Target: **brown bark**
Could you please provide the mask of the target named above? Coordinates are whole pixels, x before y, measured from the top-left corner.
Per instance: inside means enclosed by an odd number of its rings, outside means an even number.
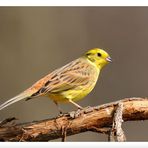
[[[114,110],[113,120],[112,127],[110,131],[111,133],[109,134],[110,138],[109,136],[109,141],[113,141],[117,140],[118,142],[122,142],[126,141],[126,138],[123,130],[122,129],[123,115],[123,103],[121,102],[119,102],[116,107],[115,112]]]
[[[148,99],[144,98],[129,98],[99,106],[89,108],[85,108],[85,109],[80,111],[68,113],[69,114],[64,114],[64,116],[55,118],[54,119],[50,119],[39,121],[28,123],[24,123],[16,125],[13,125],[9,126],[5,124],[6,121],[0,124],[0,140],[3,141],[48,141],[53,139],[62,138],[62,141],[65,141],[66,137],[67,136],[77,134],[82,132],[91,131],[108,134],[112,125],[113,119],[113,115],[115,111],[118,104],[122,103],[123,107],[122,114],[122,118],[124,121],[139,120],[147,120],[148,118]]]

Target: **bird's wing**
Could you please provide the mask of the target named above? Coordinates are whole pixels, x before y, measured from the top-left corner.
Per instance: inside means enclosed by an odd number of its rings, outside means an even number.
[[[68,90],[74,88],[78,86],[82,86],[87,84],[89,82],[90,78],[90,74],[89,69],[88,71],[89,66],[88,64],[80,60],[76,60],[72,62],[59,69],[56,70],[39,81],[33,86],[33,88],[37,87],[39,85],[41,86],[32,96],[44,95],[48,93],[48,92],[55,93],[62,91]]]

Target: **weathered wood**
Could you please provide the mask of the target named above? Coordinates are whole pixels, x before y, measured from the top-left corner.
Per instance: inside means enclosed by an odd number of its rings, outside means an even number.
[[[66,136],[77,134],[83,132],[89,131],[93,131],[103,133],[108,133],[108,128],[110,128],[112,124],[113,120],[113,113],[118,102],[119,101],[106,104],[90,108],[85,109],[77,112],[76,117],[74,115],[73,118],[69,114],[65,114],[64,116],[51,119],[27,123],[20,124],[11,126],[7,126],[3,125],[0,128],[0,140],[3,141],[48,141],[53,139],[62,138],[63,136],[63,129],[66,129]],[[126,99],[120,100],[123,104],[123,119],[125,123],[125,121],[140,120],[147,120],[148,118],[148,99],[144,98],[128,98]],[[64,141],[65,136],[62,140]]]
[[[113,119],[112,128],[111,128],[109,136],[110,136],[109,139],[109,141],[115,141],[115,138],[118,142],[122,142],[126,141],[126,138],[123,130],[122,129],[123,115],[123,103],[121,102],[119,102],[116,107],[115,111],[114,112]]]

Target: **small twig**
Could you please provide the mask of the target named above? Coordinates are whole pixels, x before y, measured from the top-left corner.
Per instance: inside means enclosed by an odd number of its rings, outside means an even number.
[[[26,132],[27,133],[25,129],[22,128],[23,133],[19,141],[20,142],[24,142],[25,140],[24,141],[24,136],[26,136]]]
[[[121,142],[126,141],[126,138],[124,134],[124,130],[123,132],[121,125],[122,127],[123,118],[122,120],[123,108],[123,103],[121,102],[120,101],[117,105],[116,109],[115,109],[113,121],[112,128],[110,134],[110,141],[115,141],[115,135],[117,140],[117,141]]]
[[[113,142],[115,142],[115,132],[113,128],[110,128],[110,131],[108,135],[108,141]],[[114,122],[112,123],[114,124]],[[114,126],[115,125],[113,125],[113,126]]]
[[[11,118],[8,118],[0,122],[0,127],[4,126],[9,123],[15,120],[18,120],[14,117],[9,117]]]
[[[115,127],[116,131],[117,141],[121,142],[126,141],[126,138],[123,130],[122,129],[122,124],[123,120],[122,116],[123,112],[123,104],[121,101],[118,105],[118,106],[115,116],[115,120],[116,126]]]
[[[62,126],[61,128],[62,132],[62,140],[60,141],[65,142],[66,141],[67,131],[67,130],[71,124],[73,122],[69,122],[66,126]]]
[[[65,142],[66,140],[66,127],[62,127],[62,140],[60,141]]]
[[[108,134],[110,130],[111,129],[107,127],[99,128],[98,128],[94,126],[93,126],[88,130],[90,131],[104,134]]]

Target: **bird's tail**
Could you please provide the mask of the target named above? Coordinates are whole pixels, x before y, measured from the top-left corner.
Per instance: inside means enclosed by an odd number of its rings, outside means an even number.
[[[1,110],[14,103],[19,101],[30,97],[30,93],[29,95],[26,91],[24,92],[22,92],[22,93],[18,95],[13,98],[12,98],[0,105],[0,110]]]

